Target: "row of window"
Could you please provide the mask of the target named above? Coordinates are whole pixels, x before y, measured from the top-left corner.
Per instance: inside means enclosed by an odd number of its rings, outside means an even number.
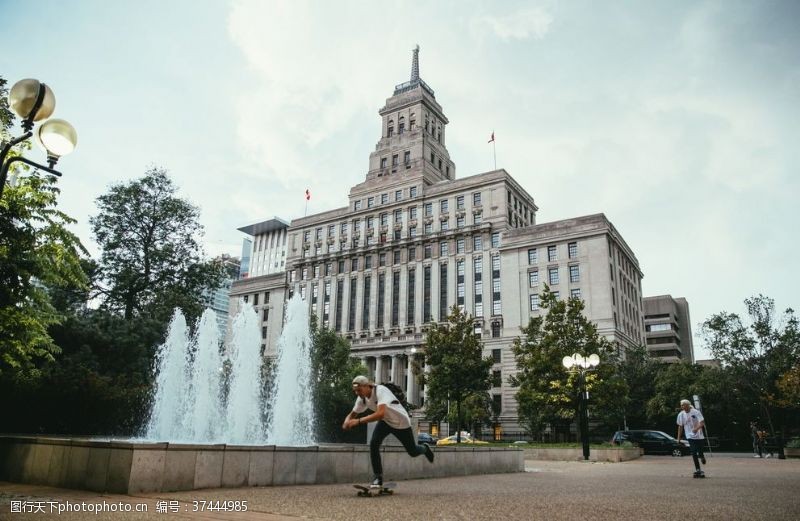
[[[558,261],[558,250],[556,245],[549,245],[547,248],[547,262],[554,262]],[[528,251],[528,264],[533,265],[537,264],[539,260],[538,248],[530,248]],[[568,245],[568,259],[576,259],[578,256],[578,249],[577,242],[570,242]]]
[[[540,311],[540,296],[537,294],[531,294],[529,297],[530,311]],[[571,288],[570,291],[570,298],[581,299],[582,297],[580,288]],[[556,299],[560,299],[560,291],[552,291]]]
[[[379,196],[370,196],[366,198],[366,208],[372,208],[379,204],[389,204],[390,200],[390,193],[384,193]],[[457,211],[465,209],[466,195],[460,195],[455,198]],[[475,192],[471,194],[473,207],[477,207],[481,206],[482,197],[480,192]],[[443,199],[439,201],[440,212],[443,214],[449,211],[449,199]],[[415,185],[408,188],[408,199],[415,199],[418,195],[418,189]],[[427,202],[424,206],[425,216],[433,216],[433,202]],[[394,198],[393,202],[399,202],[403,200],[404,190],[400,189],[394,192]],[[353,205],[354,211],[360,211],[363,207],[363,199],[353,200]],[[335,227],[335,225],[329,225],[329,227]],[[323,228],[317,228],[318,231]]]
[[[557,267],[547,268],[548,282],[550,286],[556,285],[560,283],[559,268]],[[580,282],[580,269],[578,264],[568,266],[569,276],[569,283],[576,283]],[[529,284],[530,289],[538,286],[540,281],[539,270],[538,269],[533,269],[528,272]]]

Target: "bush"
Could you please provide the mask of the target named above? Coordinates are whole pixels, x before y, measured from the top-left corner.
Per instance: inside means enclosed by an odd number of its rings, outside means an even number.
[[[788,441],[785,446],[787,448],[800,448],[800,438],[796,437]]]

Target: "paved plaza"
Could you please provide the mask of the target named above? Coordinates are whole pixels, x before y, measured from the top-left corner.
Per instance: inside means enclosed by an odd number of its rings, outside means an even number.
[[[359,499],[350,485],[326,485],[205,490],[201,491],[119,496],[0,482],[0,519],[79,520],[177,519],[232,520],[326,519],[401,520],[445,519],[550,520],[600,519],[663,520],[687,519],[718,520],[795,520],[800,518],[800,460],[757,459],[731,455],[715,455],[709,459],[704,480],[691,478],[691,458],[648,456],[626,463],[598,463],[526,461],[526,472],[522,473],[404,481],[399,483],[395,496]],[[48,511],[47,501],[58,503],[83,501],[147,505],[149,513],[11,513],[11,502],[20,500],[37,501]],[[201,501],[223,501],[247,501],[248,512],[193,512]],[[179,510],[175,513],[156,513],[157,502]]]

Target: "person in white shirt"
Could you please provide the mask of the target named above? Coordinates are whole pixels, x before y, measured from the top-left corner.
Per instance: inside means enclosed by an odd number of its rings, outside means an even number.
[[[678,426],[677,440],[681,440],[681,432],[685,433],[686,438],[690,445],[691,452],[695,468],[694,477],[705,477],[704,473],[700,465],[700,461],[704,466],[706,462],[703,450],[703,442],[705,438],[703,433],[704,423],[704,419],[700,411],[694,408],[689,400],[683,399],[680,403],[681,410],[678,414],[676,422]]]
[[[398,399],[387,387],[370,382],[366,376],[357,376],[352,383],[357,398],[353,409],[344,420],[342,427],[345,431],[363,423],[378,422],[373,432],[370,442],[370,458],[374,475],[372,487],[383,487],[383,472],[380,451],[380,447],[383,441],[389,434],[393,434],[403,445],[410,456],[416,457],[424,454],[430,463],[434,461],[433,451],[428,445],[416,443],[413,432],[409,415]],[[359,419],[358,415],[369,409],[374,412]]]

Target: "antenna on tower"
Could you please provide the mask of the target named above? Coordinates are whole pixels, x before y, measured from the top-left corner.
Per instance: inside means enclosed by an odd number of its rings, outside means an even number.
[[[419,45],[417,44],[413,50],[411,76],[410,80],[413,81],[419,80],[420,76],[419,75]]]

